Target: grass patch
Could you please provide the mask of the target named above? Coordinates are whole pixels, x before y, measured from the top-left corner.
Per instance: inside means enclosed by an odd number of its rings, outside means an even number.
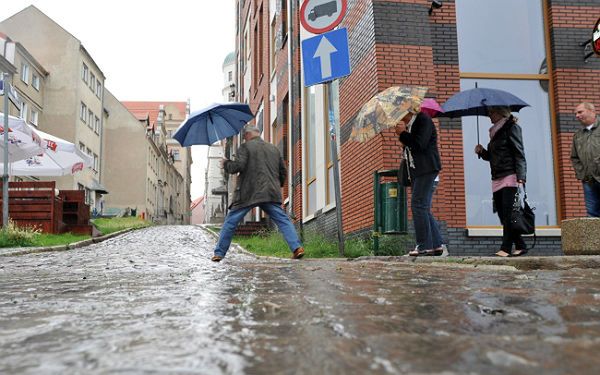
[[[32,246],[37,246],[44,247],[49,246],[66,245],[72,243],[82,241],[91,237],[87,235],[79,235],[70,233],[58,234],[48,234],[42,233],[37,236]]]
[[[27,227],[17,227],[13,221],[9,219],[7,227],[0,230],[0,247],[4,248],[7,247],[16,247],[35,246],[35,241],[38,236],[40,232],[38,229]]]
[[[132,228],[140,228],[147,227],[152,225],[150,222],[137,217],[121,217],[119,218],[99,218],[91,220],[98,230],[104,235],[108,234],[122,230]]]
[[[289,258],[291,253],[281,233],[277,232],[266,232],[253,236],[235,236],[233,240],[249,251],[257,255]],[[325,239],[325,237],[317,233],[305,233],[304,240],[305,257],[310,258],[334,258],[339,257],[339,252],[337,242]],[[400,236],[380,236],[379,249],[376,255],[402,255],[406,253],[406,248],[413,241],[411,237],[406,235]],[[372,239],[351,239],[345,241],[345,257],[352,258],[375,255],[373,245]]]

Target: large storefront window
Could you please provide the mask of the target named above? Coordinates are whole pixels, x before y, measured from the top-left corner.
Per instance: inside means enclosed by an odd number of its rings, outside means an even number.
[[[549,98],[547,90],[549,77],[545,69],[546,51],[544,41],[544,20],[541,0],[456,0],[457,25],[461,90],[474,88],[476,83],[478,87],[497,88],[514,94],[531,105],[516,114],[522,128],[527,161],[527,189],[529,200],[536,208],[536,224],[540,226],[557,225],[557,213],[554,172],[554,165]],[[489,163],[479,160],[473,151],[477,141],[477,120],[479,121],[480,143],[486,146],[489,141],[488,129],[491,125],[488,117],[462,117],[467,219],[467,226],[499,225],[497,216],[493,213]]]
[[[537,74],[546,56],[544,37],[542,9],[541,0],[456,0],[457,32],[459,40],[459,56],[461,72]]]

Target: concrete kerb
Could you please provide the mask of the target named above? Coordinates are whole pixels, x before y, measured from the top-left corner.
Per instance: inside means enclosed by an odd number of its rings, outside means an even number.
[[[461,267],[480,268],[489,267],[496,268],[498,267],[522,271],[537,270],[565,270],[577,268],[585,269],[594,268],[600,268],[600,256],[531,256],[500,258],[502,257],[455,257],[451,256],[447,257],[416,257],[398,256],[378,257],[370,256],[357,258],[351,261],[371,261],[394,262],[423,265],[436,265],[452,267]]]
[[[92,244],[101,242],[106,240],[129,232],[135,230],[142,229],[144,228],[129,228],[127,229],[115,232],[105,235],[80,241],[65,245],[61,245],[44,247],[18,248],[0,249],[0,257],[13,256],[59,251],[65,251],[84,247]]]

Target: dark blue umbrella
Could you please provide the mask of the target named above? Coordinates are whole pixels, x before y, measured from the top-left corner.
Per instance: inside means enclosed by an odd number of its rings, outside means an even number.
[[[475,88],[459,92],[448,99],[442,106],[444,112],[438,115],[438,117],[448,117],[452,118],[466,116],[479,116],[477,115],[487,116],[487,108],[491,106],[501,106],[510,107],[512,112],[517,112],[524,107],[529,106],[528,104],[516,96],[503,90],[487,88],[479,88]]]
[[[195,145],[210,145],[218,141],[238,134],[247,122],[251,120],[254,116],[247,104],[237,103],[229,103],[225,104],[214,104],[202,110],[194,112],[183,122],[175,132],[173,136],[181,145],[185,147]]]
[[[462,91],[452,96],[442,105],[443,113],[439,113],[437,117],[447,117],[452,118],[466,116],[487,116],[487,108],[493,106],[500,106],[509,107],[512,112],[517,112],[524,107],[529,106],[528,104],[516,96],[503,90],[487,88],[478,88],[477,83],[475,88]],[[479,122],[477,117],[477,140],[479,144]]]

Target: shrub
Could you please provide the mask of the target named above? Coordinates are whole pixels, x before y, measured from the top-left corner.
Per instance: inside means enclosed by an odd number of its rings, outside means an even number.
[[[0,230],[0,247],[16,247],[31,246],[35,245],[36,239],[39,235],[41,231],[39,229],[32,227],[18,227],[10,218],[7,227]]]

